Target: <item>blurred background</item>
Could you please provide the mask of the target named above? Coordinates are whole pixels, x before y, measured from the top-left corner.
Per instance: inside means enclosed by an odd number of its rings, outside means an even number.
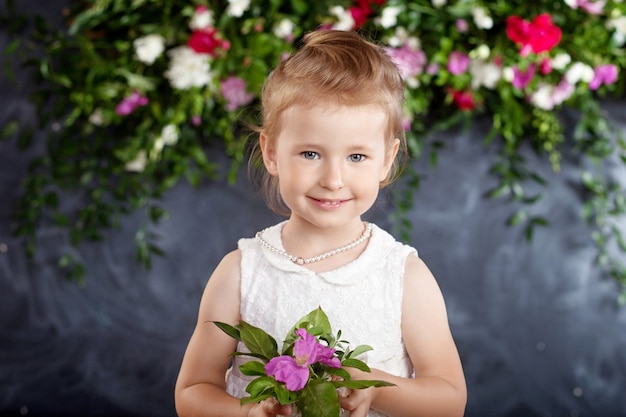
[[[166,256],[155,258],[149,271],[135,261],[134,233],[144,219],[140,213],[122,219],[120,227],[105,232],[104,241],[73,247],[58,229],[44,225],[36,232],[39,246],[34,258],[29,260],[11,231],[12,217],[30,157],[42,149],[17,150],[16,139],[0,141],[0,416],[61,416],[174,417],[173,389],[181,359],[195,323],[198,305],[206,281],[223,255],[236,247],[237,241],[279,220],[252,190],[242,169],[235,184],[223,180],[203,181],[197,189],[181,182],[163,196],[163,204],[172,215],[154,228]],[[528,153],[529,163],[549,181],[546,194],[533,209],[549,220],[550,226],[536,229],[532,242],[527,242],[521,229],[505,225],[512,209],[506,201],[487,199],[484,191],[496,185],[488,171],[494,159],[478,145],[490,129],[489,122],[478,119],[469,130],[458,129],[436,134],[445,147],[434,169],[421,160],[412,162],[424,178],[408,215],[413,226],[409,239],[436,276],[446,299],[451,327],[462,357],[469,390],[467,417],[541,417],[626,416],[626,307],[618,306],[618,284],[593,264],[598,252],[590,238],[590,228],[580,219],[582,191],[578,183],[579,156],[564,153],[561,172],[556,173]],[[26,122],[36,117],[25,78],[16,86],[4,77],[0,79],[0,125],[17,116]],[[57,267],[58,255],[67,250],[88,267],[84,284],[67,281]],[[385,192],[366,218],[390,230],[394,204]],[[611,123],[626,134],[626,100],[602,102]],[[37,2],[38,11],[53,21],[60,21],[58,1]],[[228,170],[228,159],[217,146],[211,155]],[[578,114],[564,111],[564,125],[573,125]],[[45,134],[44,128],[35,134],[35,142]],[[0,49],[11,41],[2,35]],[[77,204],[70,196],[61,205]],[[626,185],[623,169],[618,177]]]

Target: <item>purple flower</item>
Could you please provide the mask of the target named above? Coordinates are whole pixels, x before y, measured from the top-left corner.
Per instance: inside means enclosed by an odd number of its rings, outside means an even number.
[[[399,48],[385,48],[385,50],[398,69],[401,76],[404,80],[422,74],[427,61],[426,55],[422,50],[410,48],[407,44]]]
[[[447,68],[449,72],[455,75],[460,75],[466,72],[470,64],[470,60],[469,56],[461,52],[457,51],[453,51],[448,58],[448,63]]]
[[[307,366],[298,365],[293,357],[286,355],[274,357],[265,365],[265,370],[268,376],[273,376],[278,381],[284,383],[286,388],[290,391],[299,391],[306,385],[309,375],[309,370]]]
[[[227,102],[226,108],[228,111],[232,111],[251,102],[255,98],[254,94],[248,93],[246,91],[246,83],[243,79],[233,76],[232,76],[221,82],[221,93]]]
[[[534,76],[535,72],[535,65],[530,65],[526,71],[521,70],[517,67],[514,67],[513,70],[514,77],[512,82],[513,86],[519,89],[524,89],[532,80]]]
[[[294,357],[284,355],[272,358],[265,366],[265,370],[268,376],[272,376],[278,381],[284,383],[286,388],[290,391],[298,391],[302,389],[308,381],[309,375],[309,365],[320,363],[332,367],[337,368],[341,367],[341,363],[335,355],[335,350],[331,348],[318,343],[315,337],[308,333],[304,328],[300,328],[296,332],[300,339],[295,342],[293,351]]]
[[[594,68],[594,76],[593,80],[589,84],[589,88],[592,90],[597,90],[601,85],[606,84],[604,85],[612,84],[616,82],[618,77],[618,69],[616,65],[610,64],[606,64],[604,65],[600,65]]]
[[[458,32],[463,33],[467,32],[469,28],[468,22],[464,19],[457,19],[455,23],[456,28]]]
[[[315,337],[308,333],[304,328],[300,328],[295,332],[301,339],[296,341],[294,344],[294,354],[296,363],[309,365],[315,363],[319,363],[336,368],[342,367],[338,358],[334,356],[336,350],[318,343]]]
[[[149,101],[147,97],[143,96],[137,92],[133,92],[131,95],[125,98],[117,105],[116,110],[115,109],[117,115],[124,116],[131,114],[137,107],[147,105]]]

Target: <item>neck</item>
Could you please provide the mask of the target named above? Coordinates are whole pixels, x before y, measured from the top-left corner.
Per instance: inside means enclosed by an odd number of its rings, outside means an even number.
[[[300,219],[295,219],[291,218],[284,226],[282,232],[282,242],[286,251],[300,256],[306,257],[313,256],[318,254],[350,243],[360,237],[363,232],[365,227],[364,222],[360,219],[341,226],[318,227]]]

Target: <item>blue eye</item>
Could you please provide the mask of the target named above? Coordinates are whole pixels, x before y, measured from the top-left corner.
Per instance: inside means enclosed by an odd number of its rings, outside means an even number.
[[[362,162],[365,158],[365,156],[361,154],[351,154],[348,159],[352,162]]]
[[[313,160],[318,158],[318,154],[316,152],[312,151],[304,151],[306,152],[302,152],[302,156],[306,159]]]

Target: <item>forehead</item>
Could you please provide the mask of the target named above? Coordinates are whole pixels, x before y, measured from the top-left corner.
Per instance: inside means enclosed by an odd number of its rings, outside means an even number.
[[[281,131],[297,131],[299,135],[316,134],[321,132],[353,135],[358,134],[370,134],[384,137],[387,129],[388,121],[387,115],[381,107],[373,105],[355,105],[323,104],[307,105],[297,104],[286,109],[281,116]]]

